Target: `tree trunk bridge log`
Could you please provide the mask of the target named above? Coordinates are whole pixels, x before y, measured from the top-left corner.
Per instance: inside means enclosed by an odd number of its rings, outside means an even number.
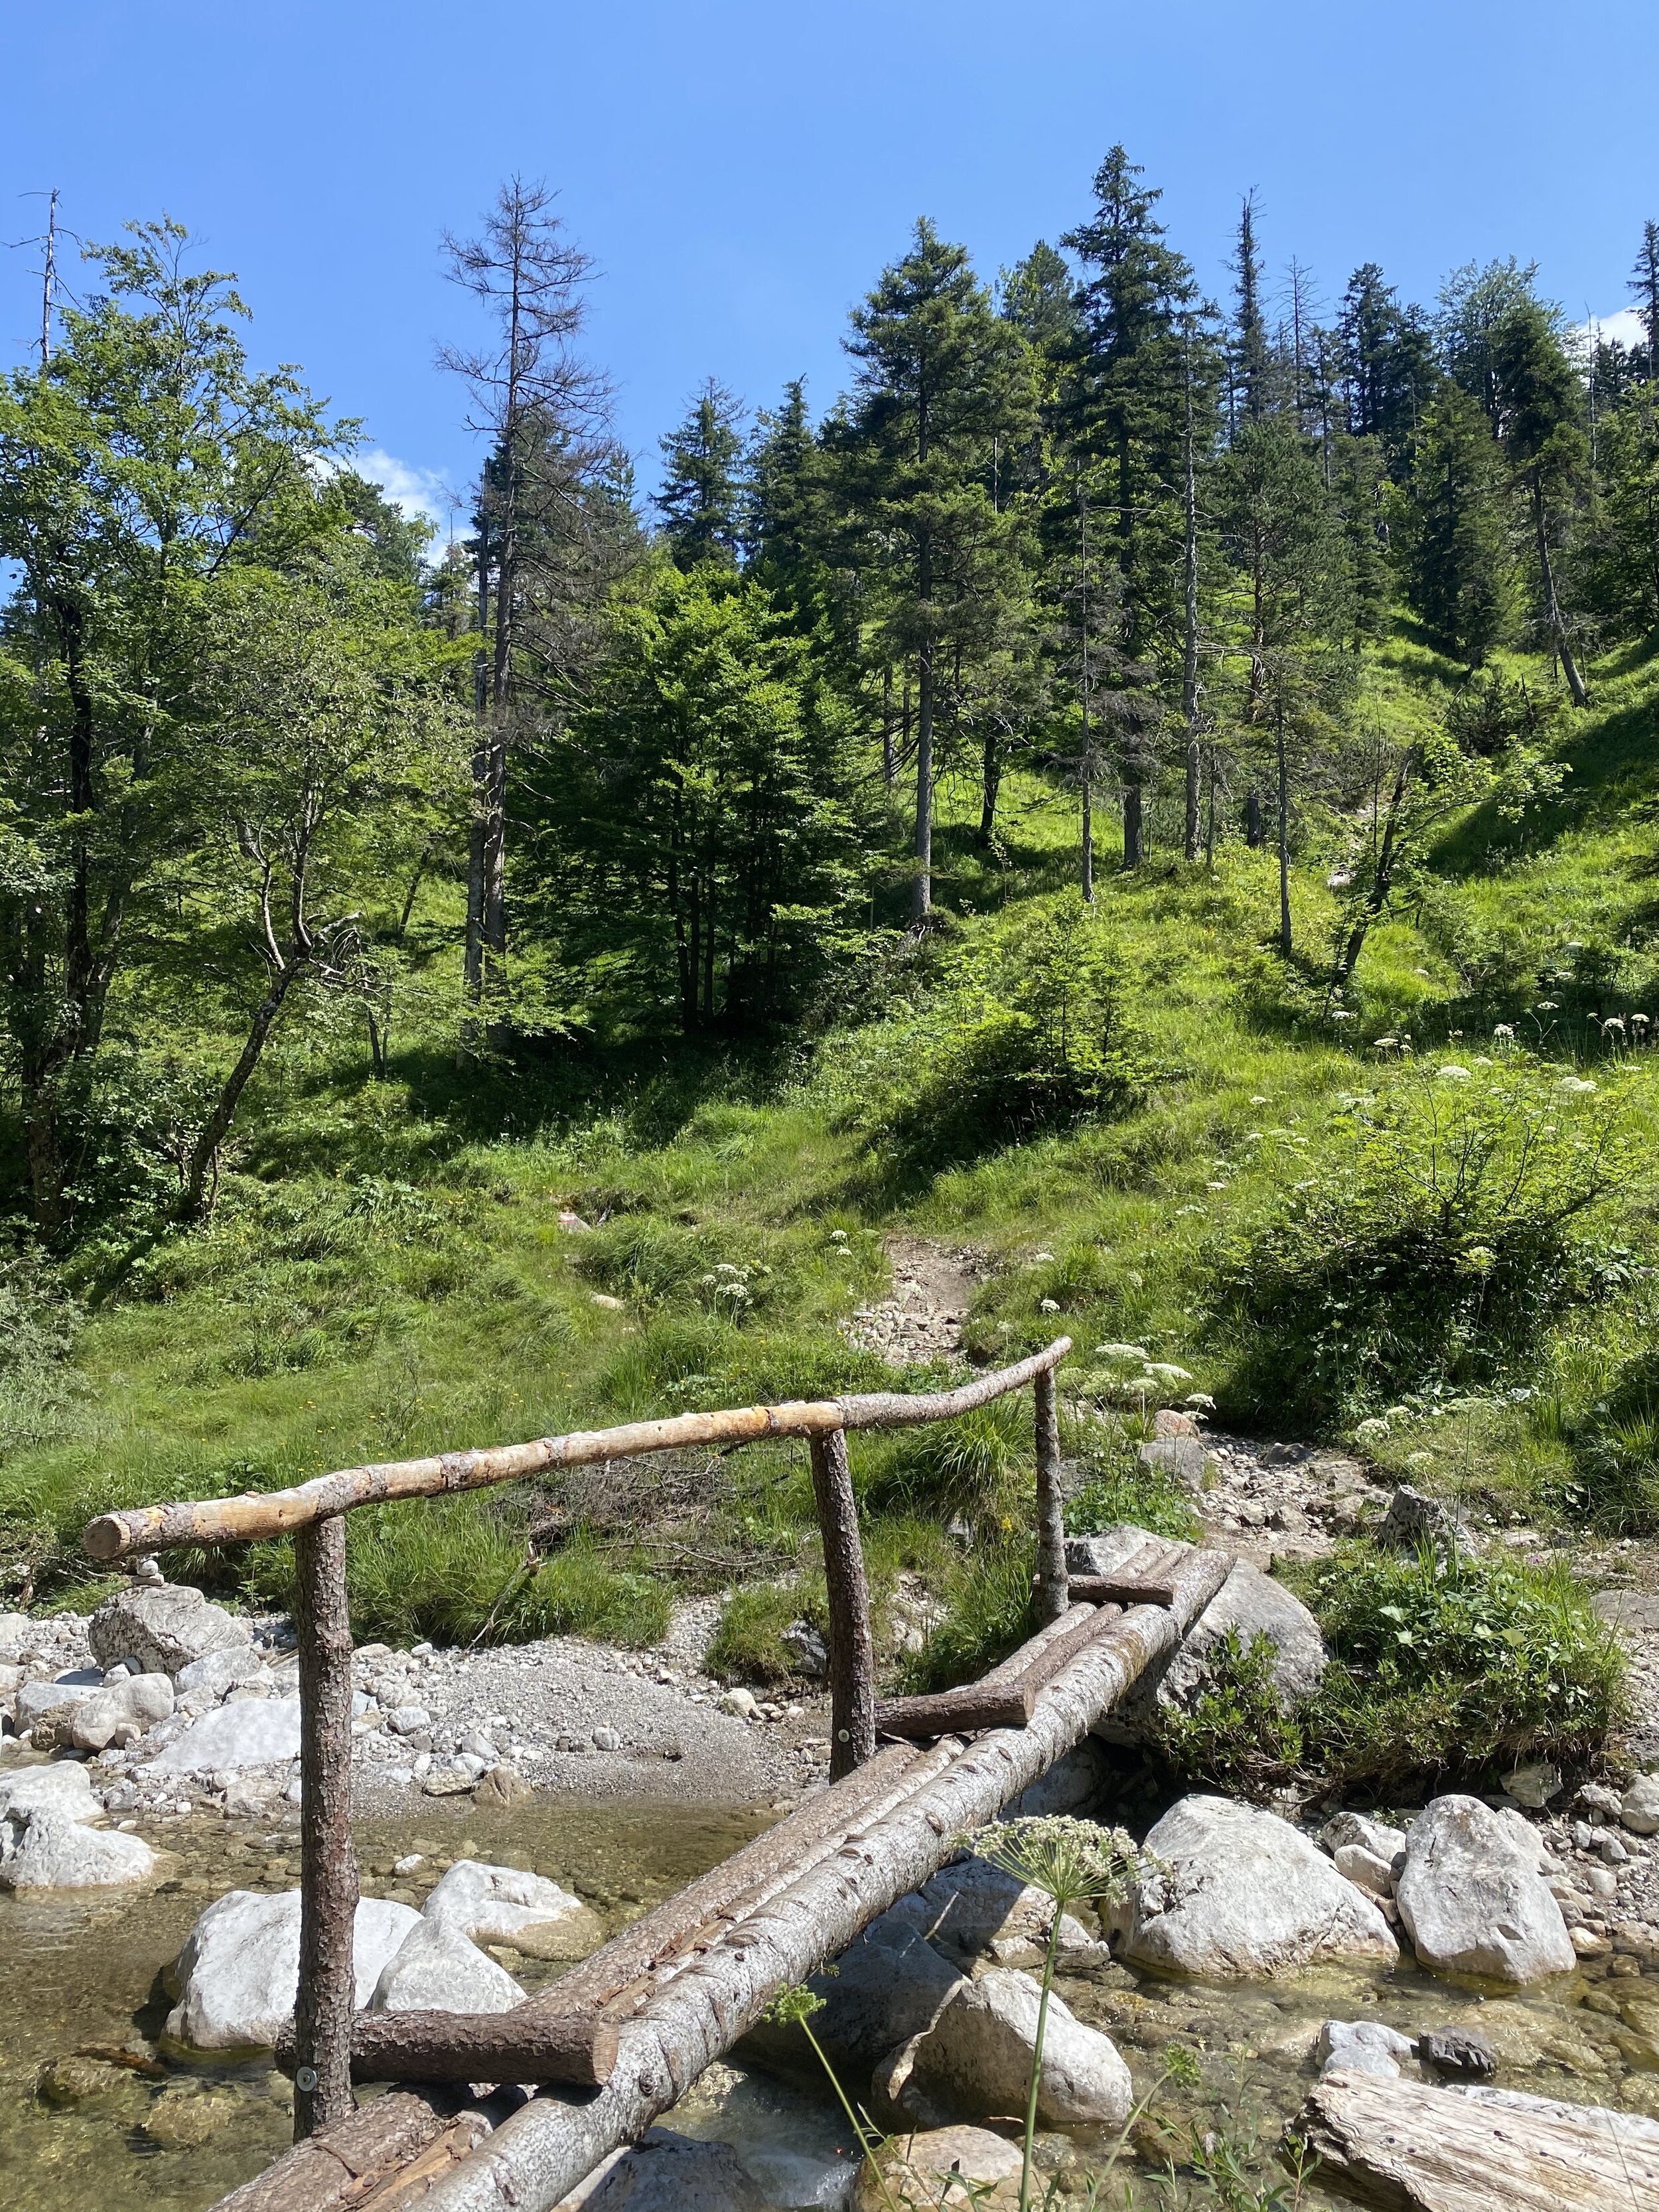
[[[1136,1607],[1087,1641],[1036,1697],[1025,1729],[994,1730],[967,1746],[949,1736],[927,1753],[895,1745],[801,1809],[826,1820],[821,1844],[761,1884],[756,1902],[728,1905],[721,1929],[706,1942],[692,1936],[606,2008],[620,2028],[619,2059],[607,2085],[578,2100],[554,2091],[533,2099],[435,2179],[420,2203],[428,2212],[547,2212],[614,2148],[635,2138],[757,2021],[779,1989],[807,1978],[898,1899],[921,1885],[953,1856],[960,1836],[994,1816],[1084,1737],[1153,1662],[1174,1648],[1226,1578],[1231,1555],[1206,1549],[1187,1554],[1170,1607]],[[388,2172],[383,2197],[364,2186],[368,2137],[352,2135],[358,2179],[309,2201],[307,2212],[368,2211],[403,2202],[395,2173]],[[225,2212],[287,2212],[292,2160],[317,2152],[314,2142],[223,2202]],[[543,2002],[558,2011],[592,2002],[617,1970],[605,1962],[611,1945],[549,1990]],[[392,2108],[387,2124],[437,2137],[438,2123],[410,2113],[408,2093],[392,2093],[369,2109]],[[855,1803],[860,1814],[834,1831],[825,1816]],[[788,1821],[747,1849],[756,1852],[789,1827]],[[642,1934],[644,1922],[617,1940],[623,1947]],[[703,1879],[716,1886],[730,1868]]]
[[[981,1680],[940,1693],[884,1702],[876,1708],[878,1732],[890,1737],[924,1739],[950,1733],[968,1734],[1000,1727],[1024,1727],[1030,1720],[1037,1692],[1074,1657],[1083,1645],[1105,1631],[1121,1613],[1121,1607],[1084,1603],[1070,1607],[1060,1620]]]
[[[591,2087],[605,2083],[615,2067],[618,2045],[617,2028],[594,2012],[555,2012],[526,2004],[500,2014],[466,2014],[423,2010],[357,2015],[350,2039],[350,2079],[355,2082],[418,2081],[469,2082],[475,2081],[549,2083]],[[298,2053],[292,2033],[278,2043],[277,2066],[291,2073]]]
[[[867,1586],[844,1431],[837,1430],[811,1437],[810,1449],[813,1485],[823,1544],[829,1610],[831,1707],[830,1780],[838,1781],[871,1757],[875,1748],[875,1669]]]
[[[1380,2212],[1638,2212],[1659,2203],[1659,2133],[1644,2141],[1634,2116],[1618,2113],[1619,2132],[1585,2114],[1582,2119],[1463,2095],[1456,2092],[1340,2070],[1315,2087],[1292,2126],[1320,2158],[1319,2185]]]
[[[344,1520],[337,1516],[302,1528],[295,1537],[296,1600],[295,1610],[301,1697],[301,1905],[299,1980],[295,2014],[295,2135],[296,2142],[351,2113],[349,2051],[355,2003],[354,1942],[359,1881],[350,1827],[352,1686]]]
[[[1053,1369],[1040,1373],[1034,1381],[1036,1452],[1037,1613],[1042,1620],[1056,1620],[1065,1614],[1068,1601],[1058,1415],[1058,1393]]]
[[[673,1417],[500,1447],[357,1468],[321,1476],[290,1490],[210,1501],[183,1502],[104,1514],[87,1525],[82,1543],[90,1557],[103,1561],[172,1547],[280,1538],[355,1506],[477,1489],[546,1472],[679,1448],[735,1444],[780,1437],[824,1437],[837,1431],[916,1425],[956,1417],[1020,1388],[1054,1368],[1072,1347],[1064,1336],[1022,1362],[975,1378],[951,1391],[915,1395],[879,1393]]]

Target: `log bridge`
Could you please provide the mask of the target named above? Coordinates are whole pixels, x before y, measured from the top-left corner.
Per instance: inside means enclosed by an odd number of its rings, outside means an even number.
[[[88,1525],[83,1548],[102,1563],[172,1548],[294,1538],[301,1724],[301,1907],[300,1979],[294,2029],[280,2056],[295,2079],[295,2149],[222,2202],[222,2212],[550,2212],[610,2154],[635,2139],[758,2020],[780,1990],[805,1978],[956,1854],[961,1839],[1036,1783],[1181,1641],[1231,1570],[1231,1554],[1142,1536],[1107,1577],[1067,1577],[1054,1371],[1072,1346],[1063,1336],[1030,1358],[941,1394],[880,1393],[702,1413],[332,1473],[288,1491],[106,1513]],[[505,2015],[354,2014],[353,1933],[360,1885],[350,1829],[351,1688],[344,1516],[356,1506],[483,1487],[556,1469],[698,1445],[734,1445],[775,1437],[808,1441],[829,1593],[831,1743],[830,1784],[760,1837],[635,1923],[537,1996]],[[947,1420],[1029,1385],[1034,1389],[1038,1632],[980,1681],[938,1695],[878,1702],[867,1588],[848,1457],[848,1432]],[[402,2083],[356,2108],[352,2083]],[[491,2094],[479,2082],[526,2085]]]

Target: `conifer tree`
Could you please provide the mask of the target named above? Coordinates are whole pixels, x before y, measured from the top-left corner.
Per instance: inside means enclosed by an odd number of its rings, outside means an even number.
[[[1583,395],[1577,374],[1560,341],[1558,314],[1528,294],[1514,302],[1493,335],[1492,361],[1500,436],[1511,472],[1528,506],[1538,563],[1539,609],[1541,625],[1558,659],[1575,707],[1588,705],[1588,694],[1573,652],[1558,582],[1555,553],[1565,539],[1571,514],[1588,465],[1588,442],[1580,422]]]
[[[653,498],[678,566],[686,571],[706,561],[735,568],[742,534],[743,410],[736,396],[712,378],[706,381],[680,425],[659,441],[665,467],[662,488]]]
[[[1270,407],[1271,355],[1262,302],[1262,264],[1256,240],[1254,194],[1250,192],[1242,202],[1234,261],[1236,312],[1232,356],[1233,416],[1258,421]]]
[[[1407,495],[1398,501],[1393,546],[1408,602],[1441,644],[1461,655],[1471,668],[1479,667],[1509,633],[1512,593],[1509,502],[1502,456],[1478,402],[1448,379],[1424,415],[1412,458]]]
[[[1659,374],[1659,223],[1651,219],[1644,222],[1641,247],[1628,286],[1634,295],[1646,338],[1645,376],[1651,380]]]

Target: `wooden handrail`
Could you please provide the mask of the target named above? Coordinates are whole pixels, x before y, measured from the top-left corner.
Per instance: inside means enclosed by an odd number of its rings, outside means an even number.
[[[290,1489],[216,1500],[175,1503],[105,1513],[83,1530],[83,1549],[103,1563],[174,1547],[240,1543],[280,1537],[358,1506],[480,1489],[556,1468],[572,1468],[684,1447],[733,1445],[774,1437],[820,1437],[839,1431],[914,1425],[958,1417],[1052,1370],[1071,1349],[1071,1339],[1063,1336],[1023,1362],[979,1377],[951,1391],[914,1395],[879,1393],[683,1415],[534,1440],[520,1444],[358,1467],[325,1474]]]

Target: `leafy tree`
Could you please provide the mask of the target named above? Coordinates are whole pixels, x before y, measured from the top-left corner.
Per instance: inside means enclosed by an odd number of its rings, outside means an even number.
[[[1012,324],[997,315],[963,249],[944,241],[923,219],[905,256],[888,269],[854,317],[847,347],[857,365],[850,406],[831,428],[836,499],[878,597],[875,644],[882,665],[915,663],[917,696],[914,910],[920,918],[933,904],[933,802],[939,705],[957,712],[969,679],[989,668],[1024,618],[1025,580],[1021,563],[1021,504],[1000,499],[1000,462],[1029,435],[1035,400],[1030,348]]]
[[[743,410],[735,396],[711,377],[706,381],[680,425],[659,441],[665,464],[663,487],[653,501],[663,520],[664,532],[678,566],[686,570],[706,560],[735,567],[740,542],[744,493],[740,469],[744,448]]]
[[[2,618],[11,678],[3,694],[5,816],[0,831],[0,912],[7,1053],[22,1097],[32,1211],[41,1227],[60,1231],[69,1217],[65,1085],[86,1076],[99,1050],[112,992],[155,925],[165,864],[198,846],[212,795],[198,775],[194,730],[207,710],[191,647],[203,593],[240,563],[295,559],[339,519],[315,494],[313,465],[341,441],[290,373],[254,374],[233,324],[246,312],[226,275],[185,268],[186,232],[165,221],[130,226],[129,243],[91,250],[104,287],[83,308],[61,309],[62,341],[42,369],[15,371],[0,392],[0,557],[15,564],[16,590]]]
[[[834,698],[812,681],[809,647],[758,585],[704,566],[688,574],[661,566],[617,609],[613,637],[588,705],[574,717],[537,785],[544,881],[551,888],[548,921],[566,960],[601,985],[611,1005],[674,1006],[684,1033],[744,1028],[799,1009],[829,967],[856,940],[865,866],[847,730]]]
[[[1413,449],[1407,495],[1396,501],[1393,548],[1408,602],[1438,641],[1475,668],[1510,635],[1513,595],[1513,561],[1510,541],[1510,500],[1502,454],[1480,404],[1449,380],[1425,411]]]
[[[434,526],[422,516],[410,516],[375,483],[348,468],[332,479],[328,492],[343,511],[349,531],[362,546],[366,568],[373,574],[395,583],[413,586],[420,582],[428,547],[434,533]]]

